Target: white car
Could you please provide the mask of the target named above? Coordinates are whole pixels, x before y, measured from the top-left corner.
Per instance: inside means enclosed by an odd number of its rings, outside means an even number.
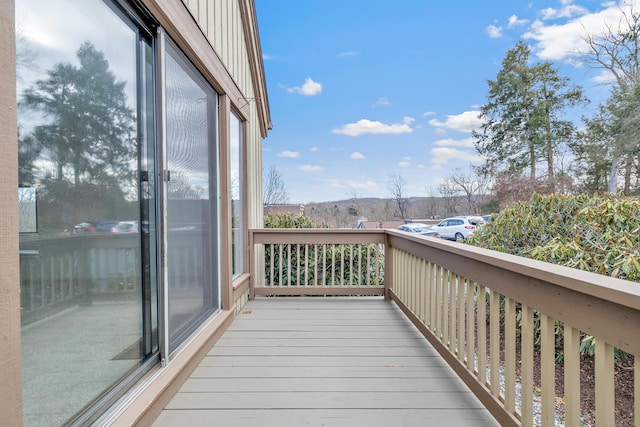
[[[441,238],[456,241],[465,239],[472,236],[477,227],[485,223],[481,217],[467,217],[462,216],[458,217],[454,217],[445,219],[438,224],[436,228],[439,233]]]

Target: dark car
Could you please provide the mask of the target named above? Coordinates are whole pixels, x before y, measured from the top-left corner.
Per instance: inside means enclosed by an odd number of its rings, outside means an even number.
[[[100,220],[96,221],[86,221],[74,226],[73,234],[78,234],[94,232],[111,233],[113,228],[118,225],[119,221],[113,220]]]

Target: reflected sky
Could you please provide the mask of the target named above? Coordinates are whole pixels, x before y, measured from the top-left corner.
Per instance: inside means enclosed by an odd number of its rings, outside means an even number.
[[[104,53],[111,70],[116,76],[117,81],[126,81],[125,92],[130,106],[135,112],[136,88],[136,78],[135,71],[136,51],[135,35],[127,25],[101,0],[16,0],[16,29],[19,42],[17,47],[19,56],[21,49],[28,49],[33,55],[33,65],[28,67],[19,67],[17,71],[18,75],[17,90],[18,95],[38,79],[46,78],[46,72],[60,62],[78,65],[76,53],[81,44],[88,40],[100,51]],[[64,25],[71,21],[73,25]]]

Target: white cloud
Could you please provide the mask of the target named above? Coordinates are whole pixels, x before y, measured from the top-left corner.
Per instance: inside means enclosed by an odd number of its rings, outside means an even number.
[[[540,15],[543,20],[549,20],[561,18],[572,18],[572,17],[584,15],[589,13],[587,9],[581,6],[576,5],[572,4],[571,5],[572,1],[562,1],[562,8],[546,8],[540,11]]]
[[[483,159],[476,153],[474,151],[462,150],[456,148],[446,147],[439,147],[431,150],[432,160],[432,170],[438,170],[448,163],[453,160],[458,161],[474,163],[479,162]]]
[[[263,56],[263,60],[271,60],[275,58],[274,56],[266,54],[263,53],[262,58]]]
[[[464,139],[458,139],[460,140],[452,139],[443,139],[437,141],[433,144],[439,147],[455,147],[474,148],[474,138],[466,138]]]
[[[377,183],[376,183],[372,181],[361,182],[353,181],[347,181],[348,186],[356,190],[376,190],[378,187]]]
[[[386,97],[380,97],[373,105],[373,107],[384,106],[390,106],[391,104]]]
[[[364,159],[365,157],[364,155],[359,152],[353,152],[350,157],[352,159]]]
[[[592,80],[596,83],[602,84],[606,84],[611,83],[616,81],[616,79],[614,75],[610,72],[606,71],[602,71],[599,75],[595,76]]]
[[[315,147],[311,147],[310,150],[311,152],[315,152],[319,150],[319,148],[314,146]]]
[[[502,28],[494,25],[490,25],[485,29],[488,34],[490,38],[498,38],[502,36]]]
[[[517,26],[521,26],[525,25],[529,23],[529,20],[525,19],[521,19],[517,17],[517,15],[513,14],[515,15],[511,15],[508,19],[508,23],[507,28],[511,29]]]
[[[299,152],[289,151],[282,151],[277,154],[277,157],[286,158],[298,158],[300,154]]]
[[[407,168],[411,166],[410,162],[406,161],[402,161],[397,165],[401,168]]]
[[[325,169],[321,166],[315,165],[302,165],[297,168],[300,170],[306,172],[323,172],[324,170]]]
[[[342,52],[338,53],[338,56],[341,57],[346,57],[355,56],[359,55],[359,52],[355,51],[345,51],[347,52]]]
[[[443,122],[436,119],[429,120],[429,124],[437,128],[444,128],[460,132],[470,133],[472,131],[479,128],[482,124],[482,121],[479,116],[480,112],[481,111],[474,110],[470,111],[467,111],[457,115],[448,115],[446,121]]]
[[[286,92],[293,93],[297,93],[304,96],[314,96],[320,94],[322,91],[322,84],[314,81],[309,77],[307,77],[303,85],[298,87],[288,88]]]
[[[558,11],[554,13],[559,17],[569,18],[571,13],[576,14],[580,13],[580,16],[569,19],[566,23],[549,25],[541,20],[534,22],[522,38],[533,40],[535,44],[535,52],[538,57],[544,60],[562,60],[577,53],[586,52],[588,47],[584,39],[587,34],[599,35],[608,27],[617,32],[621,17],[620,8],[628,13],[630,7],[629,3],[619,4],[611,2],[604,4],[605,9],[592,13],[586,13],[586,10],[571,12],[570,3],[565,3],[563,8],[564,12]],[[545,11],[543,16],[552,16],[551,11]],[[634,0],[635,8],[640,2]]]
[[[433,115],[437,114],[436,113],[432,111],[428,111],[422,114],[424,115],[422,116],[427,117]]]
[[[332,133],[348,135],[349,136],[357,136],[365,134],[401,134],[414,132],[410,125],[415,119],[409,117],[405,117],[402,124],[390,124],[392,125],[385,124],[379,121],[373,121],[366,119],[362,119],[354,123],[350,123],[342,126],[343,127],[332,129]]]

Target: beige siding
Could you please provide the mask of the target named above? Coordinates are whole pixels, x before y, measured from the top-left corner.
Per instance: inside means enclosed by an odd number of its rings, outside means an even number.
[[[20,363],[20,301],[18,257],[19,248],[18,237],[17,162],[17,125],[16,113],[14,7],[14,0],[0,0],[0,153],[0,201],[0,242],[0,316],[0,410],[3,425],[22,425],[22,409],[21,405],[22,393]]]
[[[241,99],[230,98],[231,106],[242,113],[247,123],[245,138],[246,145],[247,189],[247,208],[248,226],[252,228],[262,226],[263,217],[262,212],[262,163],[261,159],[262,143],[262,129],[258,112],[259,102],[267,102],[255,93],[253,76],[251,70],[251,56],[246,41],[241,4],[244,0],[183,0],[195,20],[229,73],[231,78],[241,93]]]

